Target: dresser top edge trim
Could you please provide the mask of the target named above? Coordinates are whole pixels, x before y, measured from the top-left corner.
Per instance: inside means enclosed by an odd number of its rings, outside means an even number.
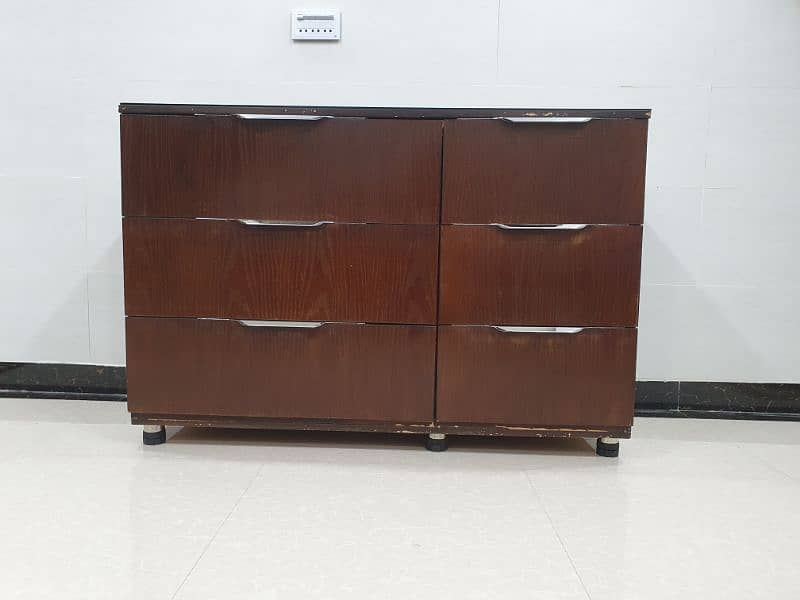
[[[339,117],[358,117],[392,119],[435,119],[518,117],[587,117],[599,119],[650,119],[652,109],[589,109],[567,108],[457,108],[385,107],[321,106],[218,105],[190,104],[129,103],[120,103],[119,114],[178,115],[192,115],[199,113],[210,115],[225,115],[241,113],[272,114],[325,115]]]

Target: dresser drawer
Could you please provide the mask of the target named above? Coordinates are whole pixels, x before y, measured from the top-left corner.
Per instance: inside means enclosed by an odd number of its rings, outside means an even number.
[[[446,122],[444,132],[444,166],[442,222],[475,224],[498,223],[536,224],[581,223],[640,224],[643,219],[643,208],[647,121],[634,119],[598,119],[585,122],[560,122],[553,120],[526,122],[510,122],[500,119],[466,119]]]
[[[441,326],[438,332],[437,419],[444,423],[476,423],[529,426],[567,426],[579,424],[590,426],[631,426],[633,417],[636,344],[636,330],[620,328],[590,328],[557,332],[537,331],[502,331],[488,326]]]
[[[126,315],[140,316],[214,317],[248,319],[373,322],[434,324],[436,316],[436,289],[438,230],[436,225],[367,225],[327,224],[312,226],[283,226],[247,225],[237,221],[215,220],[127,218],[123,220]]]
[[[313,120],[276,119],[267,115],[247,119],[234,116],[168,116],[122,115],[121,122],[123,215],[130,216],[243,218],[285,220],[326,220],[342,222],[438,223],[442,121],[337,118]]]
[[[177,415],[207,415],[299,419],[342,419],[405,422],[430,422],[433,418],[435,346],[435,328],[427,326],[328,324],[290,324],[260,323],[247,325],[228,320],[128,318],[126,322],[128,395],[129,410],[134,413]]]
[[[507,229],[495,226],[452,226],[442,226],[440,289],[440,322],[450,324],[499,324],[617,326],[635,326],[637,322],[640,270],[641,226],[586,226],[580,229],[527,228]]]

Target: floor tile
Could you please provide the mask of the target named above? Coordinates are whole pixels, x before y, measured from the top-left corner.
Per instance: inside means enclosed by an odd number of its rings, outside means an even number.
[[[64,401],[49,399],[19,398],[0,398],[0,424],[10,421],[14,421],[22,423],[31,423],[54,422],[62,425],[70,423],[85,424],[130,424],[130,418],[125,402],[85,401],[78,400]]]
[[[582,457],[566,457],[550,469],[540,465],[527,473],[592,598],[651,599],[690,597],[715,598],[787,598],[800,583],[800,574],[789,557],[800,553],[800,516],[792,507],[800,503],[800,485],[755,456],[748,444],[732,442],[662,440],[650,438],[624,440],[619,459],[605,462]],[[672,420],[671,428],[682,429],[684,420]],[[706,429],[713,439],[714,424]],[[773,453],[775,446],[765,445]]]
[[[519,470],[490,473],[460,468],[460,459],[450,460],[415,452],[416,464],[373,464],[370,448],[336,453],[337,462],[317,461],[311,452],[306,462],[268,462],[176,597],[181,600],[221,596],[233,599],[260,598],[405,598],[409,595],[454,598],[511,597],[522,590],[536,598],[587,598],[548,520]]]
[[[454,437],[447,453],[427,453],[419,436],[170,428],[168,444],[143,448],[140,427],[130,425],[124,403],[0,399],[0,511],[6,516],[0,538],[0,598],[139,598],[180,600],[330,598],[547,598],[560,599],[795,598],[800,582],[796,561],[800,548],[800,423],[636,418],[631,440],[623,440],[619,459],[601,459],[594,454],[594,440]]]
[[[751,443],[742,445],[742,450],[749,453],[765,462],[766,464],[800,484],[800,438],[798,434],[794,443],[790,444],[774,443],[770,444],[762,443]]]

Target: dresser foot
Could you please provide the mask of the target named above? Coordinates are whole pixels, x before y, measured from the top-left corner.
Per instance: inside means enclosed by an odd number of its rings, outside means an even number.
[[[619,440],[612,437],[602,437],[597,439],[596,454],[605,457],[617,457],[619,454]]]
[[[439,433],[432,433],[427,436],[425,445],[427,450],[435,452],[441,452],[447,450],[448,446],[448,442],[446,438],[445,434]]]
[[[143,445],[158,445],[166,442],[166,431],[164,426],[154,425],[143,425]]]

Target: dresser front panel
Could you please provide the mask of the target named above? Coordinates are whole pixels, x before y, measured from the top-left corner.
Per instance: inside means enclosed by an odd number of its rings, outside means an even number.
[[[136,423],[223,425],[522,435],[629,435],[633,414],[648,111],[573,111],[557,109],[426,109],[169,105],[124,105],[121,109],[122,194],[128,405]]]
[[[442,121],[339,118],[312,120],[273,120],[245,119],[230,115],[195,116],[122,115],[121,122],[123,209],[124,216],[242,218],[281,220],[436,224],[439,217]]]
[[[505,332],[486,326],[440,326],[439,331],[437,385],[437,419],[443,423],[481,423],[516,426],[630,426],[633,418],[636,347],[637,330],[620,328],[588,328],[572,333],[539,332],[529,333]]]
[[[429,423],[433,420],[435,347],[436,328],[428,326],[368,325],[329,323],[316,328],[245,326],[236,321],[222,320],[129,317],[126,322],[127,349],[128,405],[132,413],[175,415],[200,415],[300,419],[342,419]]]
[[[459,119],[446,122],[444,131],[443,202],[442,223],[483,224],[491,223],[524,224],[594,223],[601,224],[640,224],[643,220],[643,209],[647,121],[634,119],[596,119],[585,122],[508,122],[501,119]]]
[[[637,323],[642,226],[591,226],[577,230],[548,230],[532,229],[508,230],[493,226],[452,226],[441,227],[440,322],[446,324],[478,324],[615,326],[634,327]]]
[[[278,227],[248,226],[237,221],[177,219],[125,218],[123,224],[126,314],[131,316],[214,317],[241,319],[332,321],[435,324],[438,229],[436,225],[377,225],[331,224],[314,227]]]

